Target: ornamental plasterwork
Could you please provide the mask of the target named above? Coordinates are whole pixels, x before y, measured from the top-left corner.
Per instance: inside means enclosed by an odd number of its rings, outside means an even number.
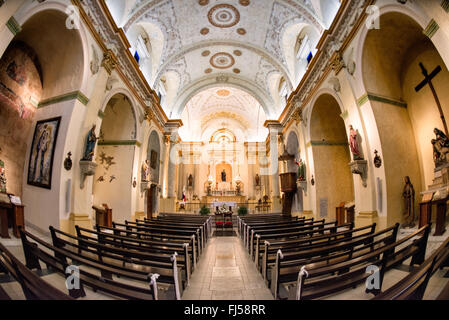
[[[155,5],[148,10],[143,14],[139,16],[140,17],[133,22],[138,23],[142,21],[148,22],[146,21],[152,22],[161,28],[164,35],[164,46],[163,53],[161,58],[160,65],[162,65],[167,59],[169,57],[180,51],[182,47],[182,43],[177,25],[178,25],[175,11],[174,6],[172,1],[167,1],[167,2]],[[129,28],[128,22],[125,28]]]
[[[186,70],[187,68],[187,64],[185,58],[186,57],[183,57],[180,59],[175,63],[165,70],[165,72],[174,72],[178,74],[179,80],[179,84],[177,94],[179,90],[189,83],[190,83],[191,79],[190,75],[189,74]]]
[[[279,71],[270,63],[266,60],[262,58],[259,63],[259,69],[255,80],[258,85],[263,88],[269,93],[270,91],[268,80],[269,76],[273,73],[279,73]]]
[[[363,9],[369,0],[360,1],[358,0],[350,0],[347,8],[343,14],[342,18],[331,35],[325,41],[321,49],[322,52],[314,66],[309,75],[305,80],[303,86],[299,88],[297,93],[294,98],[295,100],[303,102],[309,95],[314,87],[318,82],[325,72],[330,63],[332,63],[331,58],[335,51],[339,50],[360,17],[363,13]],[[295,109],[294,107],[290,105],[287,115],[283,121],[283,125],[290,119]]]
[[[99,35],[103,43],[108,46],[108,49],[112,51],[117,58],[117,63],[120,69],[136,91],[141,99],[148,102],[152,105],[155,103],[153,95],[147,89],[144,83],[140,78],[131,62],[126,54],[127,49],[122,42],[119,35],[115,33],[110,27],[109,22],[104,14],[99,2],[94,0],[85,0],[80,2],[81,8],[85,13]],[[163,126],[164,122],[158,111],[156,113],[160,124]]]
[[[269,23],[269,28],[266,35],[265,42],[264,46],[266,50],[276,57],[284,66],[287,66],[286,60],[285,60],[281,44],[282,40],[280,36],[287,25],[294,21],[296,23],[311,23],[304,16],[300,15],[294,10],[290,7],[285,5],[278,2],[274,2]]]

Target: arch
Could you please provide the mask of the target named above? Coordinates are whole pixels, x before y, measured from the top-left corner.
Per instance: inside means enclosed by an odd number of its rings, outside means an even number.
[[[51,70],[56,70],[60,78],[63,75],[71,78],[70,85],[64,88],[58,83],[59,91],[44,93],[43,99],[50,98],[62,94],[66,94],[78,90],[87,94],[89,87],[89,46],[88,33],[84,25],[80,23],[77,29],[68,29],[66,26],[66,21],[68,17],[68,9],[66,5],[56,2],[46,2],[31,8],[24,6],[24,11],[20,10],[14,15],[21,28],[21,32],[14,37],[13,41],[20,39],[20,35],[27,32],[27,23],[34,23],[40,26],[38,28],[29,27],[35,34],[35,37],[39,40],[32,44],[28,43],[34,50],[39,46],[39,50],[35,50],[38,56],[43,54],[39,51],[45,52],[46,61],[42,63],[43,72],[45,77],[47,67]],[[54,42],[60,45],[60,39],[67,39],[67,44],[64,49],[73,56],[78,52],[78,62],[70,62],[67,56],[63,54],[58,50],[53,51],[49,48],[45,48],[48,40],[52,34]],[[58,22],[59,26],[48,27],[48,30],[43,30],[43,27],[52,22],[51,17],[42,16],[48,13],[59,14]],[[41,41],[43,32],[46,34],[45,41]],[[58,56],[64,56],[63,59],[57,59]],[[81,53],[76,49],[81,47]],[[57,32],[62,33],[57,36]],[[75,70],[72,66],[76,66]]]
[[[138,149],[136,138],[136,116],[132,101],[125,93],[120,93],[121,89],[117,89],[108,99],[104,111],[104,116],[101,122],[100,135],[100,139],[98,143],[95,161],[98,165],[93,182],[93,204],[99,206],[105,203],[114,210],[114,220],[123,221],[131,218],[132,210],[134,205],[133,200],[133,188],[130,187],[132,183],[134,174]],[[119,127],[116,123],[120,123]]]
[[[199,79],[181,92],[176,99],[177,103],[173,107],[169,118],[174,118],[179,117],[188,101],[199,92],[210,88],[219,87],[224,85],[242,90],[253,96],[260,104],[266,113],[268,119],[275,119],[276,113],[271,106],[273,105],[272,99],[267,96],[263,90],[259,88],[253,83],[245,78],[228,75],[216,76],[208,76]],[[217,78],[221,77],[225,78],[223,82],[217,82]]]
[[[360,74],[366,93],[382,99],[370,99],[370,104],[383,153],[383,167],[386,186],[387,225],[391,225],[397,222],[408,224],[412,222],[410,217],[404,215],[405,207],[402,197],[405,176],[409,176],[415,188],[416,195],[426,190],[428,186],[433,186],[435,165],[433,158],[431,140],[435,138],[433,128],[444,129],[433,96],[427,86],[416,93],[415,88],[424,78],[419,63],[423,63],[430,73],[439,64],[443,70],[433,79],[433,84],[440,98],[445,116],[449,116],[449,93],[444,89],[449,78],[449,71],[433,42],[423,34],[424,19],[409,8],[401,8],[391,5],[381,8],[380,22],[382,27],[380,30],[371,30],[362,35],[363,46],[359,48]],[[370,78],[365,75],[374,69],[377,71]],[[418,197],[415,197],[415,209],[418,205]],[[400,154],[401,160],[397,162]]]
[[[344,122],[340,115],[342,108],[334,96],[324,93],[317,97],[312,106],[310,125],[310,135],[316,183],[316,207],[321,217],[326,217],[335,218],[335,208],[342,202],[349,202],[354,201],[354,191],[353,178],[349,166],[351,159],[349,152],[348,141]],[[327,210],[321,212],[321,208],[327,203]]]

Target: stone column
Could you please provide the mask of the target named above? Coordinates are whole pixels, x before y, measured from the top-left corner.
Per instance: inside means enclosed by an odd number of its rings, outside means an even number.
[[[167,178],[166,182],[167,186],[167,197],[164,201],[164,211],[169,212],[175,212],[176,210],[175,185],[177,180],[176,167],[178,160],[178,153],[180,138],[179,140],[178,130],[182,125],[182,120],[169,120],[166,124],[167,133],[166,134],[166,138],[169,133],[169,142],[167,158]]]
[[[275,212],[280,212],[282,209],[280,198],[279,171],[279,157],[278,136],[282,134],[282,125],[278,121],[268,120],[265,123],[265,127],[269,128],[270,150],[269,158],[270,160],[270,175],[271,189],[272,193],[270,192],[272,204],[272,210]]]

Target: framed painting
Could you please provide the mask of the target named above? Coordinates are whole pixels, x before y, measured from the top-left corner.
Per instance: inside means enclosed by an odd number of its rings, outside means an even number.
[[[157,169],[157,157],[158,155],[156,151],[152,150],[151,150],[150,167],[153,169]]]
[[[51,119],[38,121],[35,128],[30,154],[28,170],[28,175],[27,184],[47,189],[51,189],[53,163],[56,144],[57,140],[61,117]]]

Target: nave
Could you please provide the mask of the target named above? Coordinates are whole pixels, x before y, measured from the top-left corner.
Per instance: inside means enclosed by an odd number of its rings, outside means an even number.
[[[180,216],[166,216],[154,221],[127,222],[122,237],[118,237],[120,224],[113,223],[112,234],[97,226],[98,233],[88,238],[90,231],[78,227],[78,237],[71,238],[78,246],[66,242],[62,244],[70,235],[51,231],[51,238],[34,230],[28,232],[21,230],[22,244],[17,240],[2,240],[0,266],[8,272],[0,274],[0,286],[2,293],[15,300],[32,299],[37,297],[49,299],[74,298],[82,300],[105,300],[121,298],[141,299],[218,300],[326,299],[335,300],[367,300],[389,297],[393,299],[409,298],[429,300],[446,299],[449,282],[448,262],[449,258],[449,241],[443,236],[429,236],[429,227],[413,230],[393,228],[377,231],[375,225],[356,229],[351,225],[339,225],[335,222],[295,219],[266,214],[238,217],[232,229],[222,230],[217,217],[202,218],[206,222],[195,232],[199,237],[191,243],[198,244],[197,248],[171,255],[171,261],[175,261],[173,268],[180,273],[173,276],[181,282],[170,281],[170,272],[157,274],[156,278],[139,276],[144,269],[148,272],[164,272],[161,265],[151,264],[150,259],[161,261],[162,255],[149,257],[144,254],[158,251],[155,241],[153,249],[148,248],[143,239],[169,238],[173,230],[169,229],[171,219],[180,220]],[[369,266],[377,266],[381,271],[382,277],[380,291],[367,291],[370,271],[359,271]],[[72,260],[70,266],[77,266],[81,271],[81,290],[69,289],[69,273],[64,269],[69,265],[66,259]],[[32,249],[25,253],[27,238],[37,240],[38,246],[47,244],[50,257]],[[9,269],[7,251],[33,271],[31,276],[17,267],[17,263]],[[436,265],[432,263],[423,283],[416,275],[426,271],[435,255],[441,256]],[[311,287],[299,282],[306,271],[304,281],[317,271]],[[186,225],[185,221],[178,224],[178,232],[182,232]],[[59,291],[56,296],[43,292],[47,289]],[[33,287],[33,281],[41,281],[41,287]],[[132,247],[127,242],[139,242],[139,247]],[[276,252],[274,261],[270,259],[270,252]],[[102,245],[101,250],[95,243],[95,237]],[[261,238],[266,239],[263,246],[258,245]],[[150,292],[145,287],[144,282],[150,283]],[[174,240],[165,239],[167,247]],[[405,283],[406,290],[396,290]],[[298,297],[298,286],[304,291]],[[66,266],[58,271],[58,263]],[[39,268],[31,256],[35,256],[38,262]],[[192,261],[192,273],[187,262]],[[93,281],[96,276],[103,284]],[[134,228],[145,232],[132,232]],[[185,214],[182,220],[190,219]],[[201,217],[189,216],[194,220]],[[53,249],[55,256],[50,259]],[[117,262],[123,261],[121,268]],[[198,261],[194,252],[198,252]]]

